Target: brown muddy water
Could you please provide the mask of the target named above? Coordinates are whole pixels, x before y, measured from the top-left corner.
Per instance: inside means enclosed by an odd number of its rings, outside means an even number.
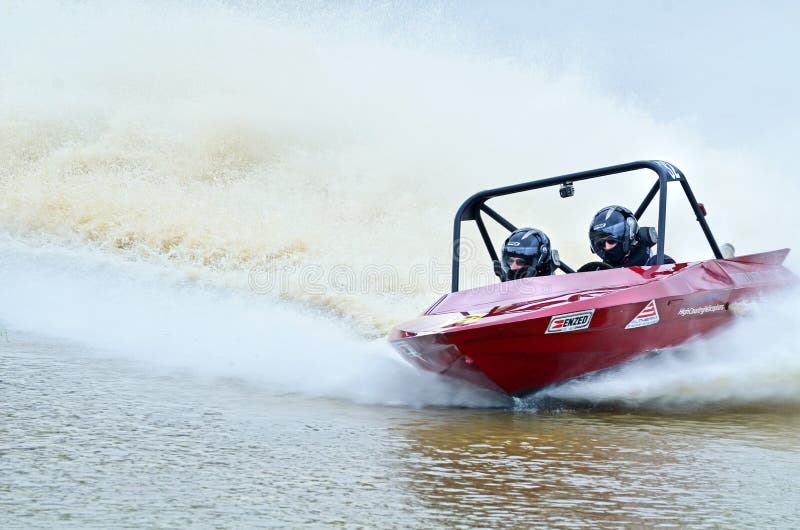
[[[697,528],[793,528],[800,519],[800,409],[795,405],[756,406],[677,413],[614,406],[594,407],[562,405],[538,408],[534,402],[489,408],[386,406],[281,392],[241,378],[203,376],[110,357],[72,344],[9,331],[0,341],[0,397],[0,526],[5,528],[60,527],[171,527],[512,528],[682,527]]]

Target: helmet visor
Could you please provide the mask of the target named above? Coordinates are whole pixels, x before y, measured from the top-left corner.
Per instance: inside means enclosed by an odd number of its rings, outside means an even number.
[[[529,245],[515,247],[506,245],[503,253],[510,256],[533,257],[537,257],[540,253],[540,244],[527,244]]]
[[[593,227],[590,233],[590,241],[592,246],[595,251],[603,250],[606,241],[613,241],[619,244],[623,239],[627,229],[626,223],[622,222],[607,226],[596,225],[598,227]]]

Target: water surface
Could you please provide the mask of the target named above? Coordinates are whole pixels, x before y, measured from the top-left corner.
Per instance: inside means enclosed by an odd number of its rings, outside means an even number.
[[[2,412],[0,418],[0,521],[3,527],[336,527],[516,527],[586,528],[595,527],[792,528],[800,518],[800,411],[793,405],[673,414],[661,411],[570,408],[535,409],[531,403],[516,409],[419,408],[366,405],[280,392],[243,379],[207,377],[109,357],[73,344],[12,332],[0,342]]]

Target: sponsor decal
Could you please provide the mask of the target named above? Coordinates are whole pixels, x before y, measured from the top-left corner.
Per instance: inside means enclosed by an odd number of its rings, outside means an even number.
[[[626,325],[625,329],[632,329],[657,324],[659,321],[659,315],[655,301],[656,300],[652,300]]]
[[[669,176],[673,180],[681,180],[681,176],[678,170],[671,164],[667,162],[661,161],[655,161],[656,164],[665,169]]]
[[[554,316],[551,319],[545,334],[576,331],[585,329],[589,327],[594,311],[594,309],[589,310]]]
[[[717,312],[726,310],[726,304],[721,303],[719,304],[709,305],[693,307],[688,307],[682,308],[678,311],[678,315],[682,317],[687,316],[694,316],[703,315],[709,313]]]
[[[593,226],[593,230],[598,230],[602,228],[606,227],[606,223],[601,223]]]
[[[441,326],[443,328],[448,327],[452,327],[458,325],[464,325],[469,324],[478,320],[482,318],[489,313],[481,313],[479,314],[466,315],[459,319],[452,321],[446,323]]]

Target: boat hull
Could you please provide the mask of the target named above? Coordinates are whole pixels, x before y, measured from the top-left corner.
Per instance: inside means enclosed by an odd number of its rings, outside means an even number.
[[[420,369],[442,373],[510,394],[524,395],[552,384],[617,365],[643,353],[680,344],[695,336],[707,334],[731,322],[748,301],[766,292],[797,283],[797,277],[782,265],[788,250],[777,251],[731,259],[646,267],[637,267],[527,279],[453,293],[442,298],[420,317],[396,327],[390,334],[390,342],[405,359]]]

